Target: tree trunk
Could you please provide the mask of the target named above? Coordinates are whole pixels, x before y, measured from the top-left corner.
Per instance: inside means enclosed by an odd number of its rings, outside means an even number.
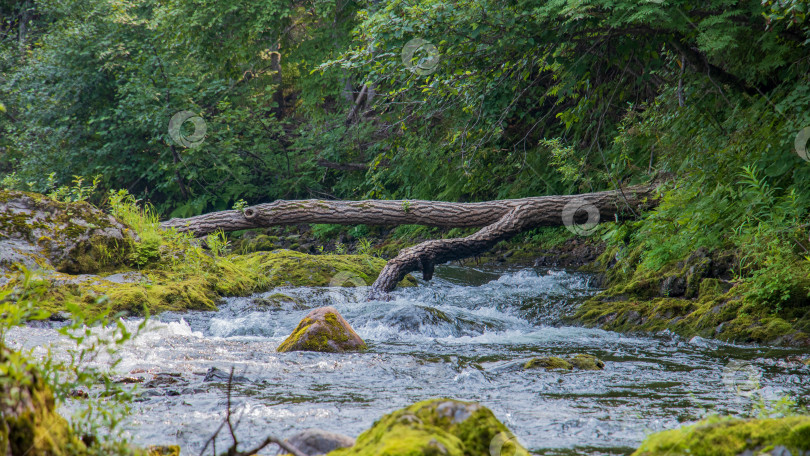
[[[607,191],[578,195],[550,196],[472,203],[457,203],[436,201],[406,200],[332,201],[321,200],[279,201],[249,207],[242,212],[234,210],[211,213],[185,219],[173,219],[161,224],[165,228],[174,228],[182,232],[192,232],[199,236],[219,230],[231,231],[280,225],[307,223],[325,223],[347,225],[392,225],[415,224],[448,228],[485,227],[474,234],[463,238],[431,240],[403,250],[387,264],[373,285],[375,292],[390,292],[409,272],[422,271],[425,280],[431,279],[435,265],[481,254],[500,242],[529,229],[544,226],[566,226],[576,233],[586,234],[600,221],[630,218],[635,211],[655,206],[655,186],[637,186],[614,191]]]
[[[276,117],[278,120],[283,118],[285,107],[285,103],[283,91],[283,79],[281,61],[281,52],[280,54],[281,43],[279,42],[273,46],[271,57],[270,67],[274,74],[277,86],[274,97],[277,105],[275,109]]]
[[[28,26],[32,16],[32,7],[31,0],[25,0],[22,5],[20,12],[19,25],[18,40],[18,44],[20,52],[25,51],[26,42],[28,34]]]

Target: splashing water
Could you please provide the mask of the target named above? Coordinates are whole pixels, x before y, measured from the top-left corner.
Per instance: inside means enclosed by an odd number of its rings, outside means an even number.
[[[176,383],[150,388],[142,386],[127,427],[137,444],[180,444],[184,454],[196,454],[225,417],[225,383],[221,378],[205,379],[208,369],[235,370],[234,410],[241,419],[239,438],[248,445],[270,434],[283,437],[311,427],[356,436],[384,414],[426,398],[445,397],[481,402],[495,413],[531,451],[543,454],[628,454],[649,432],[676,427],[710,413],[747,414],[756,397],[807,396],[810,391],[810,368],[786,361],[796,350],[732,345],[698,339],[690,343],[667,334],[654,337],[630,336],[594,329],[559,325],[560,320],[593,292],[587,275],[564,272],[443,266],[432,282],[394,292],[390,301],[367,301],[367,288],[278,288],[261,296],[282,293],[294,298],[277,306],[260,305],[252,298],[227,298],[217,312],[165,313],[149,322],[149,331],[124,347],[124,362],[115,368],[120,374],[141,376],[148,380],[156,373],[180,373]],[[312,307],[334,305],[369,345],[368,352],[351,354],[275,353],[275,349]],[[580,353],[592,354],[607,362],[604,371],[569,372],[525,371],[520,367],[533,356],[565,356]],[[40,347],[53,342],[64,345],[54,328],[17,328],[8,335],[12,346]],[[756,394],[740,394],[728,367],[733,361],[759,373]],[[134,328],[140,321],[132,318],[124,323]]]

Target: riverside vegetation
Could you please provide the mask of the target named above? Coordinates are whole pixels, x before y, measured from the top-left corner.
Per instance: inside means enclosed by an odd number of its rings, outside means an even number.
[[[183,217],[283,198],[392,198],[466,201],[595,191],[670,176],[660,188],[659,206],[621,223],[605,221],[584,241],[561,229],[537,229],[499,246],[486,260],[559,262],[601,274],[605,290],[581,304],[569,321],[622,332],[671,333],[737,342],[807,347],[810,342],[810,167],[807,150],[810,133],[810,26],[807,0],[609,1],[313,1],[68,0],[59,2],[23,0],[0,4],[0,134],[2,290],[0,332],[29,320],[72,313],[78,325],[110,323],[117,311],[140,316],[166,311],[213,309],[222,296],[245,296],[281,285],[328,286],[341,270],[369,285],[391,255],[422,238],[468,235],[471,230],[314,226],[305,239],[293,228],[199,238],[158,228],[158,216]],[[54,412],[55,401],[66,400],[72,387],[102,377],[81,371],[78,365],[59,366],[2,348],[2,409],[0,448],[12,453],[29,444],[46,455],[141,451],[101,436],[112,435],[118,419],[89,403],[87,415],[66,425]],[[784,447],[794,454],[810,449],[810,428],[804,416],[742,420],[717,418],[650,437],[636,454],[736,454]],[[200,117],[207,128],[204,141],[187,148],[169,133],[170,118],[182,110]],[[448,454],[463,453],[469,440],[444,429],[437,440]],[[372,427],[357,449],[371,454],[386,444]],[[436,45],[416,49],[414,62],[403,62],[402,49],[415,37]],[[189,121],[178,134],[192,138]],[[43,441],[42,425],[54,430]],[[28,216],[9,208],[27,206]]]

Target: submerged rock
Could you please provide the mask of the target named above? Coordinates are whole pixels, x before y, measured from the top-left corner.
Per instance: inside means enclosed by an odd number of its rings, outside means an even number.
[[[559,357],[537,357],[532,359],[525,363],[524,370],[543,367],[547,370],[553,370],[557,369],[564,370],[571,370],[575,369],[582,370],[601,370],[605,367],[605,363],[592,355],[578,354],[572,357],[563,359]]]
[[[504,455],[525,456],[529,454],[519,443],[515,437],[493,414],[489,409],[476,403],[463,402],[450,399],[435,399],[417,403],[384,416],[375,423],[373,427],[359,436],[354,446],[333,451],[330,456],[428,455],[462,456],[467,455]]]
[[[147,452],[147,456],[180,456],[180,447],[176,445],[171,445],[167,446],[152,446],[148,447]]]
[[[312,310],[298,325],[290,336],[278,346],[277,352],[299,351],[342,352],[360,351],[366,349],[366,344],[356,333],[334,307],[323,307]]]
[[[590,355],[582,354],[578,354],[573,357],[567,360],[572,364],[574,368],[582,370],[600,370],[604,369],[605,363],[594,356]]]
[[[308,307],[302,303],[297,299],[291,296],[281,293],[274,293],[268,296],[257,296],[251,299],[251,303],[254,308],[261,310],[304,310]]]
[[[324,455],[337,449],[352,447],[355,443],[355,439],[341,434],[326,431],[318,429],[311,429],[298,433],[284,441],[293,446],[308,456],[313,456]]]
[[[657,433],[649,436],[633,454],[635,456],[679,455],[684,454],[725,456],[750,455],[810,455],[810,416],[793,416],[789,417],[766,419],[745,419],[713,418],[682,428]]]
[[[226,383],[230,381],[234,383],[244,383],[250,381],[247,377],[240,375],[235,375],[231,378],[231,373],[214,367],[209,368],[204,377],[203,382],[224,382]]]
[[[548,370],[560,369],[567,370],[573,369],[573,365],[564,359],[557,357],[538,357],[530,359],[524,366],[524,369],[532,369],[542,367]]]
[[[152,388],[163,387],[173,385],[185,385],[189,383],[182,378],[179,373],[158,373],[154,375],[153,379],[143,384],[143,388]]]
[[[432,307],[416,305],[414,306],[409,306],[393,310],[382,319],[385,324],[402,332],[422,333],[423,328],[429,326],[439,326],[444,325],[453,326],[454,322],[450,317],[440,310]]]

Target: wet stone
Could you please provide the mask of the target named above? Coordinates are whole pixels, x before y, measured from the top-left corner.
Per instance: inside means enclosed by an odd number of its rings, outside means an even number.
[[[181,377],[179,373],[157,373],[153,379],[143,385],[146,388],[153,388],[172,385],[181,384],[187,384],[188,382]]]
[[[326,431],[318,429],[309,429],[296,434],[284,441],[288,443],[309,456],[324,455],[339,448],[347,448],[355,445],[355,439],[341,434]]]
[[[239,375],[233,375],[232,380],[230,377],[230,373],[215,367],[211,367],[207,371],[203,380],[203,382],[223,382],[227,383],[230,379],[234,383],[244,383],[250,381],[247,377]]]

